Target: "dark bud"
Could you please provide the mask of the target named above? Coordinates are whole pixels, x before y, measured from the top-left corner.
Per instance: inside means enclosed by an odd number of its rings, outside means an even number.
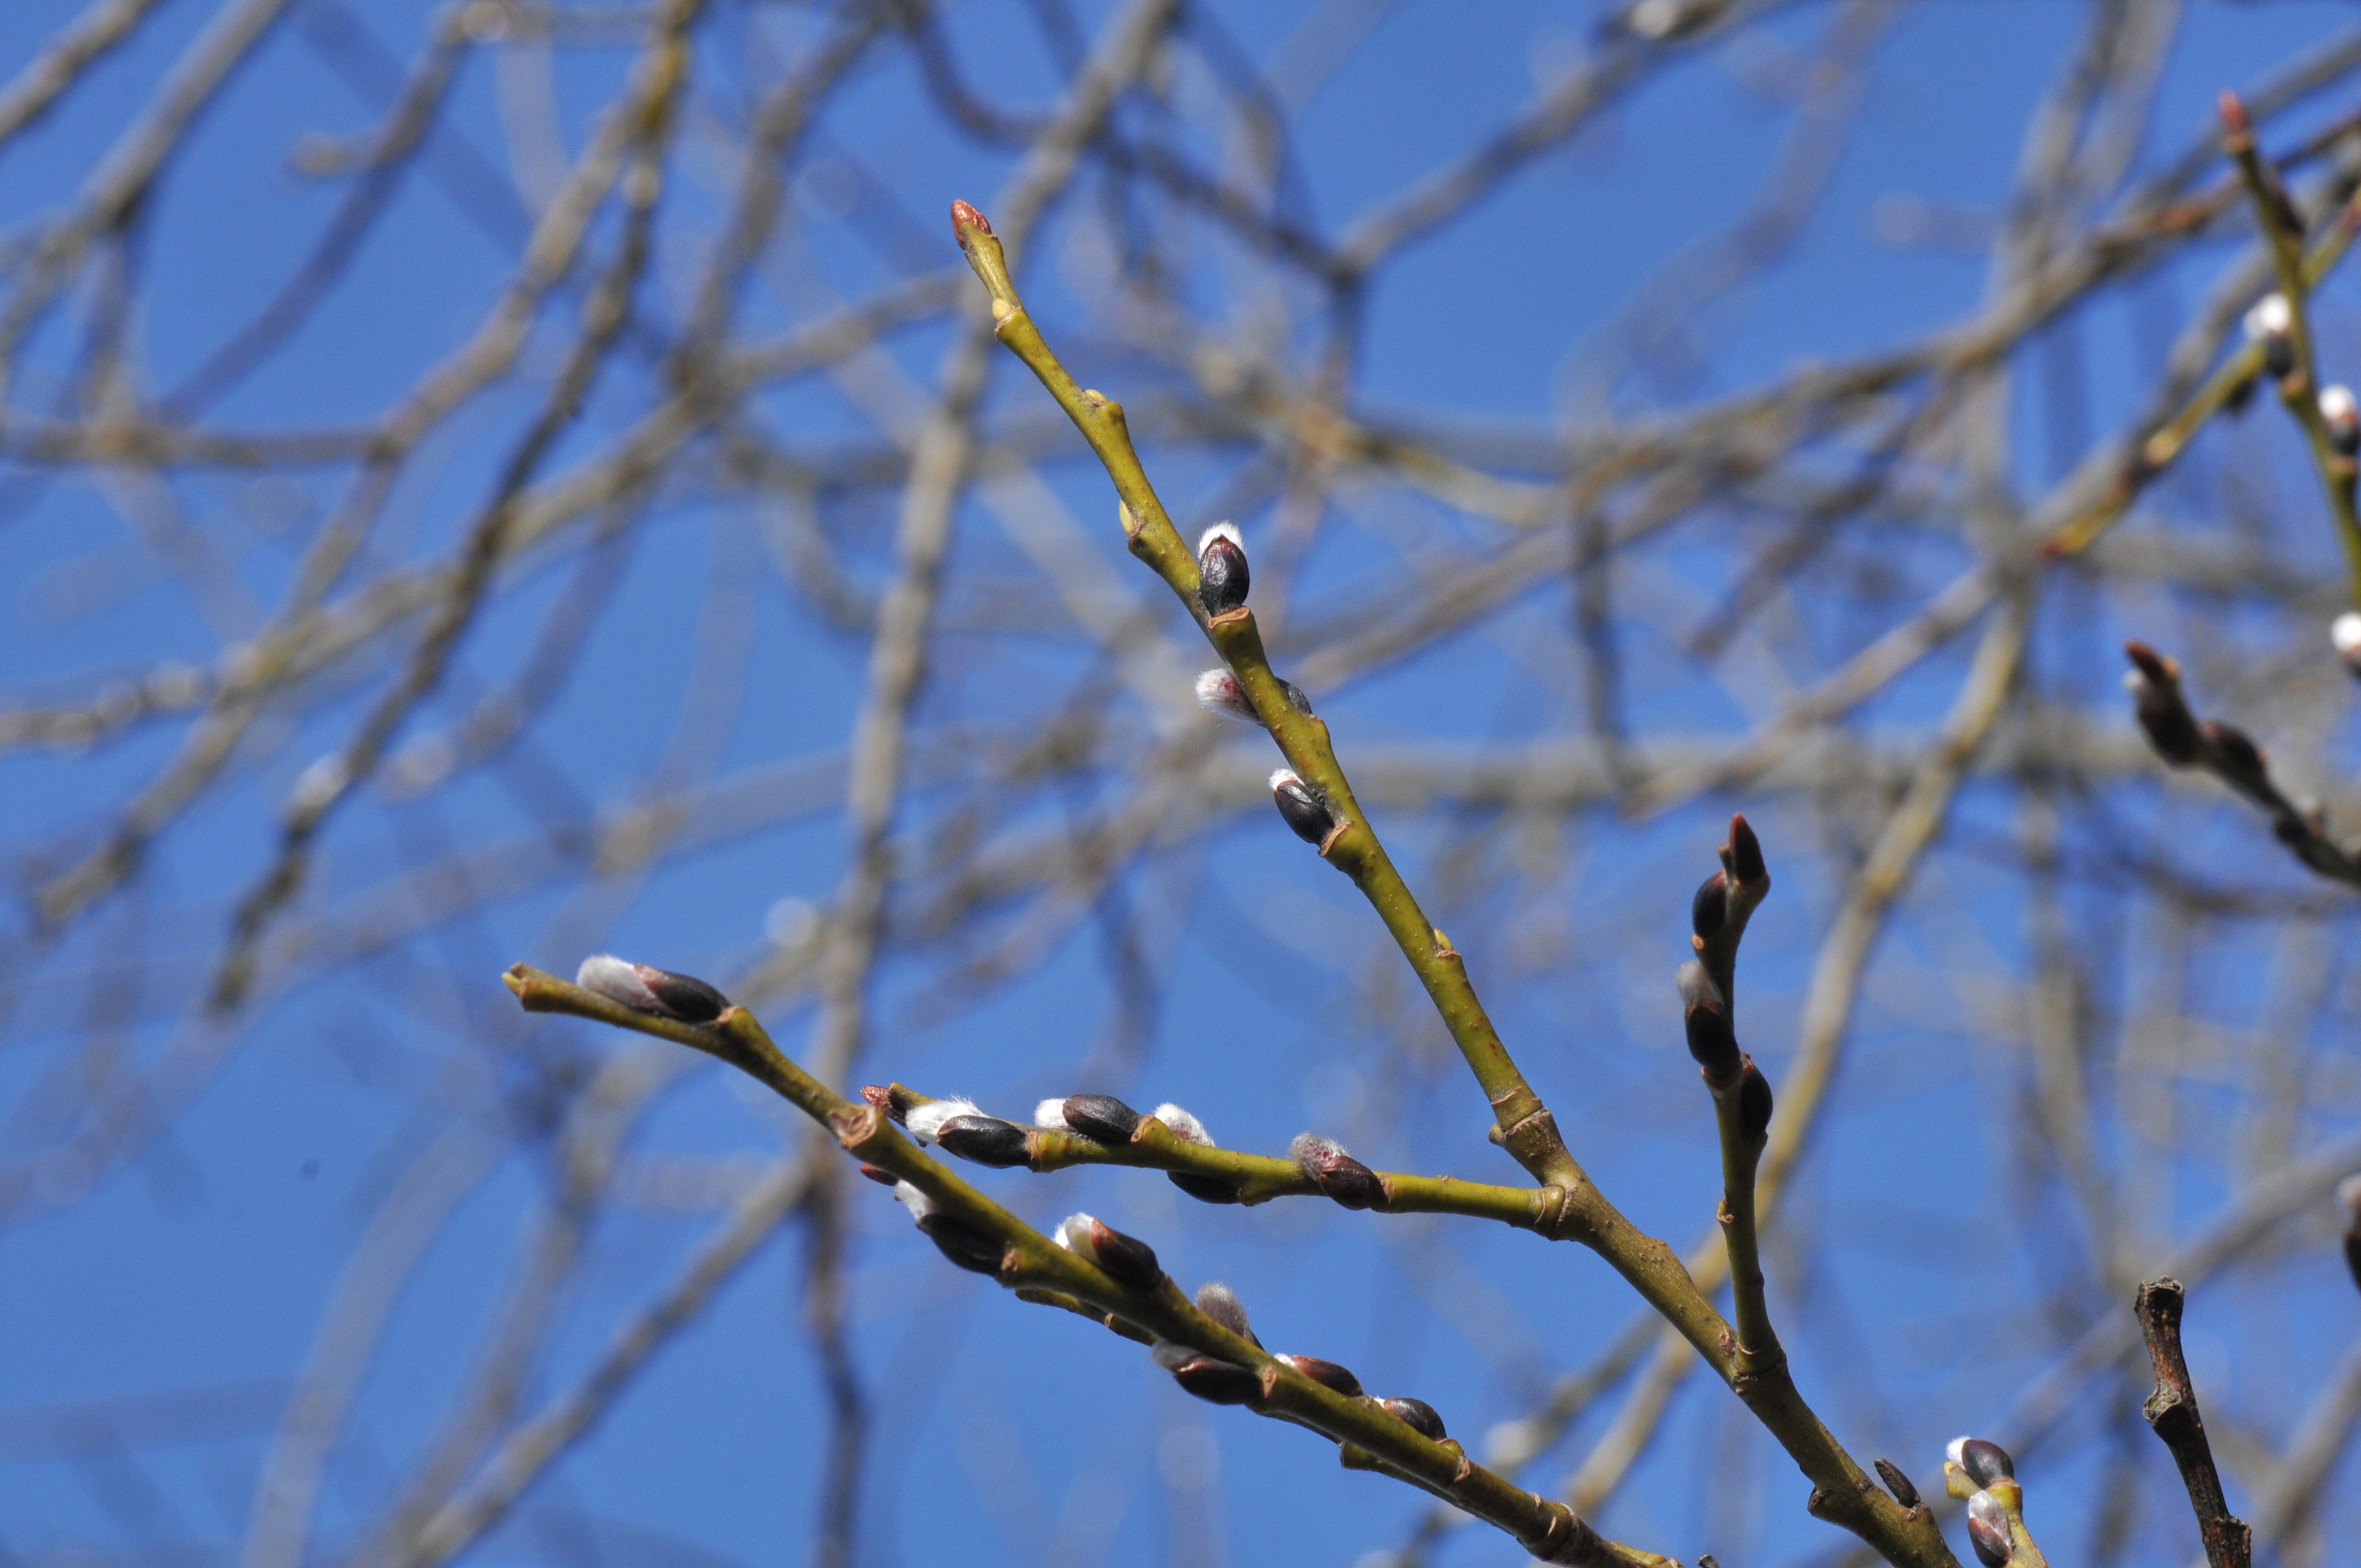
[[[1733,871],[1740,883],[1748,886],[1767,878],[1767,868],[1758,837],[1742,815],[1734,815],[1731,822],[1730,841]]]
[[[1338,1364],[1312,1356],[1282,1354],[1278,1359],[1306,1377],[1346,1398],[1360,1398],[1364,1391],[1359,1380],[1349,1369]]]
[[[2226,411],[2235,416],[2243,414],[2250,405],[2257,385],[2257,378],[2249,378],[2235,384],[2225,398],[2224,406]]]
[[[1153,1288],[1163,1276],[1155,1253],[1148,1244],[1093,1220],[1091,1231],[1092,1249],[1099,1267],[1118,1284],[1127,1288],[1144,1290]]]
[[[1225,1284],[1210,1282],[1199,1288],[1194,1299],[1197,1308],[1224,1328],[1261,1348],[1261,1343],[1252,1331],[1247,1315],[1238,1297]]]
[[[1247,1405],[1258,1402],[1264,1395],[1260,1375],[1252,1369],[1200,1354],[1172,1368],[1172,1374],[1182,1389],[1199,1398],[1220,1405]]]
[[[2346,1233],[2344,1241],[2344,1254],[2356,1288],[2361,1288],[2361,1224],[2357,1224]]]
[[[1307,717],[1314,715],[1311,700],[1303,690],[1293,683],[1281,678],[1279,683],[1285,697],[1296,711]]]
[[[1445,1442],[1448,1435],[1442,1419],[1431,1405],[1414,1398],[1399,1398],[1383,1399],[1381,1403],[1383,1408],[1423,1436],[1437,1442]]]
[[[1957,1462],[1980,1489],[1990,1487],[1999,1480],[2015,1478],[2012,1457],[1997,1444],[1986,1440],[1970,1438],[1962,1442]]]
[[[709,1025],[730,1007],[729,1000],[706,981],[605,954],[586,959],[577,970],[577,983],[584,989],[638,1013],[688,1025]]]
[[[1290,1145],[1290,1156],[1323,1194],[1350,1211],[1384,1207],[1389,1201],[1386,1190],[1375,1173],[1334,1141],[1308,1132],[1298,1135]]]
[[[991,1276],[998,1273],[1005,1248],[1001,1242],[947,1215],[936,1212],[920,1218],[917,1224],[950,1262],[963,1269]]]
[[[1235,1189],[1220,1179],[1188,1172],[1170,1172],[1167,1175],[1172,1184],[1190,1196],[1206,1203],[1218,1204],[1236,1203],[1239,1200]]]
[[[868,1179],[891,1188],[897,1184],[898,1179],[892,1173],[875,1166],[864,1162],[858,1166],[860,1173]]]
[[[2140,642],[2128,641],[2124,647],[2136,670],[2126,678],[2134,697],[2136,718],[2159,757],[2171,766],[2187,767],[2198,761],[2203,751],[2203,739],[2180,689],[2178,663]]]
[[[1692,925],[1694,933],[1698,938],[1709,941],[1722,930],[1727,921],[1727,878],[1724,872],[1717,871],[1705,880],[1697,890],[1692,905]]]
[[[1923,1506],[1921,1496],[1907,1475],[1890,1460],[1880,1458],[1875,1461],[1875,1469],[1887,1488],[1902,1506],[1909,1509],[1916,1509]]]
[[[2201,726],[2204,737],[2221,754],[2225,767],[2244,778],[2259,781],[2266,775],[2267,767],[2263,753],[2255,741],[2241,729],[2222,721],[2207,720]]]
[[[937,1132],[937,1141],[946,1151],[961,1158],[984,1166],[1005,1168],[1027,1164],[1028,1157],[1028,1129],[995,1117],[962,1114],[945,1121]]]
[[[1685,1005],[1685,1024],[1689,1051],[1714,1084],[1724,1085],[1741,1068],[1741,1056],[1726,1005],[1718,987],[1700,963],[1691,962],[1683,966],[1675,979]]]
[[[1967,1514],[1968,1532],[1976,1555],[1985,1568],[2006,1568],[2013,1555],[2013,1541],[2005,1509],[1989,1491],[1979,1491],[1970,1499]]]
[[[1208,617],[1216,617],[1245,605],[1250,589],[1250,574],[1247,560],[1235,529],[1228,524],[1217,524],[1201,536],[1199,556],[1201,574],[1199,598]]]
[[[1749,1055],[1744,1058],[1739,1088],[1739,1116],[1741,1135],[1748,1142],[1758,1142],[1766,1137],[1773,1109],[1773,1097],[1771,1085]]]
[[[2293,345],[2289,336],[2282,332],[2265,338],[2265,371],[2275,380],[2283,379],[2293,370],[2295,363]]]
[[[1292,831],[1304,841],[1315,845],[1322,843],[1335,826],[1334,816],[1325,801],[1292,770],[1279,769],[1271,775],[1269,783],[1278,809]]]
[[[887,1086],[885,1109],[892,1119],[898,1124],[906,1124],[910,1112],[917,1107],[920,1102],[916,1094],[906,1086],[896,1081]]]
[[[1142,1118],[1140,1113],[1112,1095],[1082,1094],[1068,1097],[1062,1103],[1063,1115],[1068,1129],[1095,1142],[1113,1146],[1127,1144]]]

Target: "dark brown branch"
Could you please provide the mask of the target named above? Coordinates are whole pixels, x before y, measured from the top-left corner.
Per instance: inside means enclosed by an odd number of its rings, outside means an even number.
[[[2187,1292],[2180,1281],[2167,1276],[2140,1286],[2133,1306],[2154,1365],[2157,1385],[2143,1405],[2143,1416],[2172,1454],[2190,1495],[2210,1568],[2248,1568],[2252,1559],[2251,1529],[2229,1512],[2182,1350],[2180,1330]]]

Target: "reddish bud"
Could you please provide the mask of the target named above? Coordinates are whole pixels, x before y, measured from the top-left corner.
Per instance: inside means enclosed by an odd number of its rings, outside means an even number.
[[[1356,1376],[1343,1365],[1316,1357],[1282,1354],[1276,1358],[1304,1376],[1346,1398],[1362,1397],[1363,1387]]]
[[[1432,1406],[1415,1398],[1396,1398],[1381,1400],[1383,1408],[1423,1436],[1439,1442],[1447,1440],[1447,1433],[1443,1420]]]
[[[976,207],[962,200],[954,200],[951,205],[951,218],[956,240],[964,249],[972,235],[992,237],[994,232],[987,219]]]
[[[1260,1401],[1264,1391],[1260,1375],[1252,1369],[1210,1356],[1197,1354],[1171,1368],[1173,1376],[1183,1390],[1199,1398],[1221,1405],[1248,1405]]]
[[[1970,1498],[1967,1513],[1968,1532],[1976,1555],[1985,1568],[2006,1568],[2014,1553],[2013,1539],[2005,1508],[1991,1492],[1980,1490]]]
[[[1290,1143],[1290,1155],[1323,1193],[1346,1209],[1356,1211],[1385,1206],[1389,1198],[1380,1178],[1334,1141],[1306,1131]]]
[[[1875,1461],[1875,1469],[1887,1488],[1903,1507],[1909,1509],[1916,1509],[1923,1506],[1921,1496],[1906,1474],[1888,1459],[1880,1458]]]
[[[1750,886],[1767,878],[1767,868],[1758,837],[1743,815],[1734,815],[1731,821],[1730,843],[1732,854],[1732,869],[1741,885]]]
[[[1739,1119],[1741,1136],[1750,1144],[1766,1138],[1773,1110],[1773,1094],[1766,1079],[1749,1054],[1744,1058],[1739,1087]]]
[[[898,1179],[892,1173],[873,1165],[864,1162],[858,1167],[861,1175],[869,1179],[890,1188],[898,1185]]]

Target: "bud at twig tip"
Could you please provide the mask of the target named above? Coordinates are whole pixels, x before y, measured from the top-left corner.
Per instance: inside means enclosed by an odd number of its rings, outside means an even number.
[[[977,208],[963,200],[954,200],[951,205],[951,217],[956,240],[964,247],[972,234],[990,237],[994,232],[987,219]]]

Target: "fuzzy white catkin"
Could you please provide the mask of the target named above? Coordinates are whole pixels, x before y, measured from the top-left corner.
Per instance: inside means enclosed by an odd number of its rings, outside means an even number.
[[[1067,1217],[1051,1234],[1059,1245],[1083,1257],[1095,1260],[1095,1250],[1092,1238],[1093,1228],[1096,1223],[1093,1217],[1085,1212],[1077,1212]]]
[[[2318,399],[2319,411],[2323,420],[2332,424],[2344,423],[2356,418],[2357,406],[2355,395],[2350,389],[2341,384],[2332,384],[2323,389]]]
[[[1203,531],[1200,538],[1197,553],[1201,557],[1215,538],[1224,538],[1243,550],[1242,537],[1238,529],[1229,521],[1216,522]]]
[[[2244,329],[2249,338],[2260,338],[2286,333],[2291,325],[2291,315],[2287,300],[2281,293],[2272,292],[2262,297],[2247,313],[2244,321]]]
[[[1212,669],[1200,674],[1194,684],[1194,698],[1205,711],[1236,722],[1253,724],[1259,722],[1234,674],[1225,669]]]
[[[2361,652],[2361,613],[2346,611],[2337,617],[2332,624],[2331,636],[2333,644],[2341,656],[2350,661]]]
[[[1157,1107],[1151,1114],[1184,1141],[1206,1147],[1217,1146],[1203,1124],[1199,1119],[1175,1103],[1166,1102]]]
[[[905,1120],[906,1128],[913,1138],[923,1146],[933,1144],[942,1124],[955,1116],[983,1114],[975,1103],[963,1098],[951,1097],[934,1101],[910,1111]]]
[[[657,1000],[639,975],[638,966],[612,955],[600,954],[586,958],[578,968],[575,982],[582,988],[622,1005],[643,1011],[659,1011]]]
[[[1069,1130],[1064,1116],[1062,1096],[1042,1099],[1035,1108],[1032,1120],[1035,1125],[1056,1130]]]
[[[921,1190],[907,1181],[899,1181],[893,1190],[893,1197],[910,1212],[914,1222],[922,1220],[935,1212],[936,1205]]]

